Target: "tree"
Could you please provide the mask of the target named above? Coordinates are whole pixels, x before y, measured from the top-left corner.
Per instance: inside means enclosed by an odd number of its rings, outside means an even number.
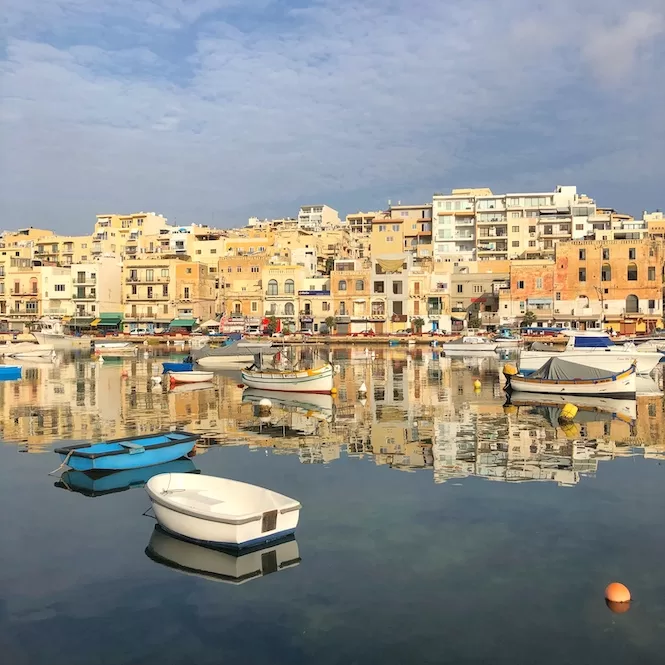
[[[325,275],[330,275],[330,273],[334,268],[334,258],[332,257],[327,257],[324,272]]]
[[[411,323],[414,330],[417,334],[421,334],[425,323],[424,319],[420,317],[416,317],[411,320]]]
[[[333,316],[329,316],[325,319],[325,323],[327,327],[329,333],[330,333],[335,329],[336,325],[335,319]]]
[[[278,326],[278,322],[277,318],[272,314],[268,319],[268,321],[265,327],[266,332],[271,335],[277,332]]]
[[[529,310],[525,312],[522,322],[521,327],[529,327],[533,325],[537,321],[537,317],[534,312]]]
[[[469,315],[468,323],[468,327],[472,329],[478,329],[482,326],[482,322],[480,317],[478,313],[475,312]]]

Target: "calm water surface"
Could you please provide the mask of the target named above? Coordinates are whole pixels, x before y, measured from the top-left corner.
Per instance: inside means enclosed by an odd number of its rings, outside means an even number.
[[[365,350],[338,347],[332,361],[339,366],[337,397],[276,400],[270,417],[258,418],[251,403],[262,395],[243,394],[237,372],[218,373],[211,387],[175,392],[150,380],[165,352],[150,350],[150,357],[99,364],[83,356],[62,357],[54,364],[25,364],[23,381],[0,384],[0,522],[0,647],[3,663],[84,665],[263,663],[456,663],[663,663],[665,648],[665,457],[662,376],[643,382],[637,401],[584,403],[573,425],[559,426],[557,404],[505,403],[496,360],[445,360],[431,350]],[[267,486],[299,499],[304,504],[295,541],[243,560],[210,558],[155,531],[140,478],[87,485],[75,477],[46,475],[59,464],[52,450],[56,443],[158,431],[176,425],[198,433],[203,437],[189,468]],[[610,613],[603,600],[604,586],[616,578],[628,584],[635,599],[627,614]],[[364,380],[369,390],[366,400],[358,400],[357,389]]]

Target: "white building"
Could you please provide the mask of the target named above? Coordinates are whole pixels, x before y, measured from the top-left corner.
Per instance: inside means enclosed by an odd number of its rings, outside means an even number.
[[[112,256],[103,256],[93,262],[75,264],[71,265],[71,280],[73,311],[79,325],[90,323],[104,314],[119,314],[123,313],[122,294],[122,270],[120,261]]]
[[[72,316],[74,309],[72,298],[72,274],[69,267],[49,266],[41,266],[38,270],[39,278],[41,282],[39,286],[39,291],[42,295],[42,315],[46,317],[55,318],[60,318],[64,316]]]
[[[327,228],[338,227],[341,223],[338,211],[326,205],[314,205],[302,206],[299,211],[298,218],[298,227],[304,229],[317,232]]]

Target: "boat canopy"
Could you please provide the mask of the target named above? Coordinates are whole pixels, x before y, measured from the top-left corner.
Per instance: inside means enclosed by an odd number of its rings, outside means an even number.
[[[606,348],[614,346],[613,342],[607,335],[597,336],[574,336],[574,348]]]
[[[551,358],[538,370],[529,375],[529,379],[541,379],[562,381],[583,380],[592,380],[609,379],[617,375],[616,373],[583,365],[565,360],[557,357]],[[626,366],[626,371],[630,368]]]

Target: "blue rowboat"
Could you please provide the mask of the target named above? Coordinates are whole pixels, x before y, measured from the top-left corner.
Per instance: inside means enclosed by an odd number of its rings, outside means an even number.
[[[155,475],[163,473],[199,473],[191,459],[179,459],[174,461],[152,466],[113,472],[87,472],[72,470],[65,471],[54,486],[78,493],[88,497],[96,497],[128,490],[128,489],[144,487],[148,480]]]
[[[163,373],[174,372],[178,372],[193,371],[194,367],[194,363],[180,362],[163,362]]]
[[[0,365],[0,380],[11,380],[20,379],[22,370],[21,366],[11,365]]]
[[[172,461],[185,456],[193,449],[198,436],[184,431],[175,431],[156,434],[128,437],[104,442],[72,445],[55,449],[55,453],[59,454],[63,464],[77,471],[113,471],[146,467]]]

